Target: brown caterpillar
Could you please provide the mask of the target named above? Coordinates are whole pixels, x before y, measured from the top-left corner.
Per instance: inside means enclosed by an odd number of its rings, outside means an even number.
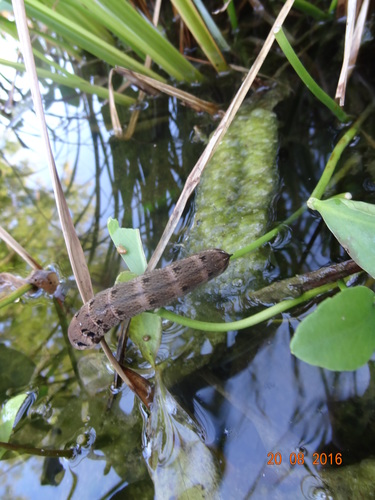
[[[214,278],[224,272],[228,266],[230,255],[219,249],[210,249],[198,253],[184,259],[177,261],[166,267],[148,272],[128,282],[118,284],[99,293],[82,307],[74,316],[70,324],[68,331],[69,340],[74,347],[81,350],[94,347],[110,329],[118,324],[123,320],[137,315],[142,312],[159,308],[188,293],[200,285]]]

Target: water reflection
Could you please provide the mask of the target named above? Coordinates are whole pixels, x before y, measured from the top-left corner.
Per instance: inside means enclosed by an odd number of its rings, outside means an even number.
[[[327,476],[341,467],[314,465],[314,453],[337,453],[350,448],[343,465],[364,460],[371,452],[373,428],[372,386],[371,365],[355,372],[335,374],[306,365],[291,356],[288,343],[298,321],[307,311],[301,310],[289,315],[247,331],[224,334],[203,334],[167,324],[158,360],[168,395],[159,401],[162,408],[173,397],[173,405],[187,415],[184,430],[194,431],[197,444],[221,481],[213,484],[222,498],[320,498],[334,481]],[[31,497],[123,498],[127,495],[154,496],[152,483],[142,453],[142,418],[138,403],[127,388],[121,391],[111,411],[106,411],[111,381],[98,353],[73,353],[66,339],[66,326],[47,296],[30,304],[29,300],[1,312],[1,400],[28,387],[31,381],[40,394],[20,423],[11,440],[41,448],[76,447],[83,435],[96,436],[81,459],[53,461],[51,466],[42,457],[12,458],[1,463],[0,493],[3,498]],[[108,132],[104,118],[107,108],[94,99],[81,102],[78,108],[60,102],[49,107],[49,128],[53,134],[56,159],[72,213],[86,250],[95,287],[99,290],[112,285],[120,267],[120,259],[113,245],[109,243],[105,227],[107,216],[116,216],[122,225],[138,227],[148,255],[155,247],[187,174],[204,145],[187,141],[196,124],[205,120],[167,98],[150,102],[138,133],[130,142],[121,142]],[[66,278],[71,275],[59,229],[43,158],[40,154],[31,112],[26,110],[16,128],[18,144],[13,138],[3,153],[1,182],[2,224],[44,263],[57,262]],[[275,245],[265,279],[269,281],[307,271],[343,256],[342,250],[307,212]],[[279,221],[300,206],[315,181],[327,155],[327,145],[336,134],[332,129],[324,133],[322,152],[317,138],[322,127],[310,124],[306,136],[301,129],[295,150],[287,136],[281,147],[288,145],[288,158],[280,159],[283,190],[273,211]],[[2,266],[23,275],[26,269],[1,243],[0,254]],[[166,253],[165,262],[175,253],[190,216],[187,212],[176,237],[176,246]],[[146,372],[135,349],[128,354],[127,363]],[[66,317],[70,317],[76,306],[72,292],[66,302]],[[303,463],[292,465],[291,460],[303,453]],[[0,133],[5,137],[7,123],[3,121]],[[193,316],[199,309],[195,303],[190,311]],[[371,446],[363,447],[364,435]],[[124,110],[122,118],[125,122],[129,112]]]

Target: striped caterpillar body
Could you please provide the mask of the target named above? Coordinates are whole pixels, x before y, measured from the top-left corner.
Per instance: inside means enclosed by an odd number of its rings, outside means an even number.
[[[143,312],[164,306],[190,292],[200,285],[216,277],[225,271],[229,263],[230,255],[219,249],[210,249],[198,253],[184,259],[177,261],[166,267],[148,272],[128,282],[118,284],[99,293],[82,307],[74,316],[70,324],[68,331],[69,340],[74,347],[81,350],[94,347],[111,328],[119,324],[122,320],[130,318]]]

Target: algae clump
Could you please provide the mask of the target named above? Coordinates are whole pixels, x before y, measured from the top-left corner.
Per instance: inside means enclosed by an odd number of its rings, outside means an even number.
[[[277,118],[272,109],[275,103],[272,99],[255,103],[244,103],[213,157],[204,170],[196,195],[195,204],[196,210],[194,220],[185,242],[190,254],[206,248],[221,248],[229,253],[247,245],[261,236],[266,232],[271,202],[276,192],[278,177],[276,166],[276,159],[278,143]],[[263,273],[267,264],[267,254],[264,249],[260,249],[240,259],[231,262],[226,272],[202,288],[202,292],[221,296],[238,295],[249,289],[255,290],[264,284]]]

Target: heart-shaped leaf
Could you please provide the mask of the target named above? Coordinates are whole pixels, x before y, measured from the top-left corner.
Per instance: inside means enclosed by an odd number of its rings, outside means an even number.
[[[313,313],[306,317],[298,327],[290,344],[291,352],[297,357],[305,362],[335,371],[355,370],[367,362],[375,350],[375,294],[369,289],[362,286],[353,288],[349,288],[326,300],[319,305]]]

